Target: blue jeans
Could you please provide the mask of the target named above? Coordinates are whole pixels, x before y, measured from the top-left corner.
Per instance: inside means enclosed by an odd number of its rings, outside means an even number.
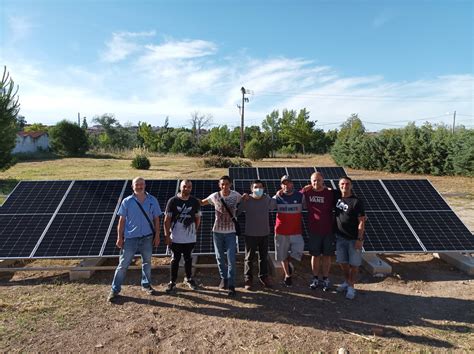
[[[124,280],[126,272],[136,254],[139,252],[141,254],[142,264],[142,274],[141,283],[142,287],[149,287],[151,284],[151,260],[153,248],[152,243],[153,235],[143,237],[125,239],[121,253],[118,266],[115,272],[112,284],[112,289],[115,293],[119,293],[121,290],[121,286]]]
[[[337,234],[336,245],[336,259],[337,263],[343,263],[348,264],[355,267],[359,267],[362,262],[362,251],[355,249],[355,244],[356,240],[349,240]]]
[[[235,233],[221,233],[213,232],[213,240],[215,251],[216,259],[221,279],[227,279],[229,288],[235,286],[234,278],[235,280],[236,256],[236,237]],[[227,252],[227,263],[226,265],[225,258],[225,252]]]

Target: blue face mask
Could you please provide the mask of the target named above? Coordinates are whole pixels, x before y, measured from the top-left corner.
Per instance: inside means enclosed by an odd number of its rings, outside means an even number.
[[[253,191],[254,195],[258,198],[261,198],[262,197],[264,193],[264,189],[262,188],[255,188]]]

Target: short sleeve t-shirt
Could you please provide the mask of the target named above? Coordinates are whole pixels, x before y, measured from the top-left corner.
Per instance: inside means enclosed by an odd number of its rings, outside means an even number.
[[[325,188],[321,191],[317,191],[313,189],[304,193],[308,213],[309,229],[310,233],[315,235],[322,236],[333,234],[334,230],[334,191],[327,188]]]
[[[274,196],[277,202],[277,211],[275,227],[275,234],[289,236],[302,234],[302,228],[301,219],[304,200],[303,194],[298,191],[294,191],[291,195],[284,194],[281,196]]]
[[[141,210],[137,203],[140,203],[134,194],[124,198],[117,213],[116,214],[125,218],[125,226],[124,235],[125,239],[129,238],[142,237],[151,234],[153,231],[147,219]],[[144,202],[140,204],[147,215],[149,220],[153,223],[155,218],[160,216],[162,213],[160,207],[156,198],[148,193],[147,192]]]
[[[215,220],[212,231],[219,233],[235,233],[235,227],[233,222],[232,217],[226,209],[220,200],[221,196],[220,192],[216,192],[209,195],[206,199],[210,204],[214,206],[215,210]],[[223,198],[227,206],[235,217],[237,207],[241,200],[241,196],[237,191],[231,190],[229,195],[224,197]]]
[[[358,238],[358,225],[359,223],[358,218],[365,215],[365,211],[364,207],[363,202],[354,195],[347,197],[339,197],[336,203],[336,225],[338,233],[345,238],[349,239],[354,240]]]
[[[197,216],[200,216],[200,202],[194,197],[190,196],[188,200],[184,200],[176,196],[169,199],[167,204],[165,213],[169,217],[171,217],[171,238],[174,243],[192,243],[196,242],[196,225],[195,221]]]
[[[248,200],[242,200],[239,206],[239,211],[245,211],[246,214],[245,219],[245,235],[250,236],[267,236],[270,234],[269,217],[269,211],[276,209],[276,200],[264,194],[261,198],[257,199],[250,196]]]

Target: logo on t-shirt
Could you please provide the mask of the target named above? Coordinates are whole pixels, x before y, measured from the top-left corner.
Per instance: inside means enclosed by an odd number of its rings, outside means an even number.
[[[340,199],[337,201],[336,208],[337,208],[344,211],[345,213],[349,209],[349,205],[345,203],[344,202],[344,201]]]
[[[311,203],[317,203],[324,204],[325,200],[326,199],[322,196],[310,196],[309,199]]]

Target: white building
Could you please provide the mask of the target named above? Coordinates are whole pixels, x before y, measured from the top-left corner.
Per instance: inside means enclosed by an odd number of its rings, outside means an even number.
[[[17,133],[16,140],[16,144],[12,152],[13,154],[18,153],[33,153],[39,150],[47,151],[49,148],[49,135],[45,132],[22,132]]]

